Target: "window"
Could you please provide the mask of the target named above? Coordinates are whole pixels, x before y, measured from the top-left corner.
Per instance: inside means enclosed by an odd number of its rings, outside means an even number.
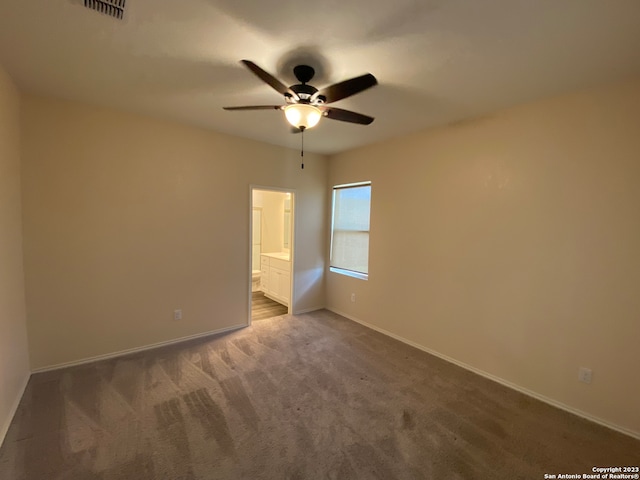
[[[368,262],[371,194],[371,184],[368,182],[356,184],[335,186],[333,190],[333,205],[330,266],[331,271],[364,279],[368,279]]]

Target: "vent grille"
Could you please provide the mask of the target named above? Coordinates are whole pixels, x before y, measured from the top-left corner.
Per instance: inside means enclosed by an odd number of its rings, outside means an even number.
[[[125,4],[126,0],[84,0],[84,6],[99,12],[121,20],[123,19],[124,13]]]

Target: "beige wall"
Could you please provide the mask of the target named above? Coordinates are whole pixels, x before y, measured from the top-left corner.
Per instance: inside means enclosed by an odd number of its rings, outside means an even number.
[[[369,281],[364,281],[329,273],[327,277],[327,306],[548,398],[640,434],[640,385],[637,371],[640,330],[640,81],[547,100],[500,112],[488,118],[417,134],[340,154],[330,159],[330,184],[372,180],[372,200]],[[589,386],[576,380],[579,366],[593,368],[593,382]],[[351,292],[356,293],[355,304],[348,299]]]
[[[326,248],[326,157],[311,154],[304,170],[300,169],[298,152],[176,124],[75,103],[25,96],[23,104],[23,187],[25,271],[32,365],[35,369],[248,323],[250,184],[296,189],[298,220],[294,301],[297,311],[324,306],[323,268]],[[183,321],[173,321],[173,309],[183,309]]]
[[[18,401],[29,374],[25,305],[22,245],[22,222],[20,174],[20,95],[8,76],[0,66],[0,444],[1,444]]]

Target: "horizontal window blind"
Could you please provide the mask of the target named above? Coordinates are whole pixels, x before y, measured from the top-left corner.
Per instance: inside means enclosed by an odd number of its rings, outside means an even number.
[[[335,187],[333,193],[333,216],[330,266],[364,274],[368,274],[368,262],[369,240],[371,189],[371,184],[361,185],[353,186]]]

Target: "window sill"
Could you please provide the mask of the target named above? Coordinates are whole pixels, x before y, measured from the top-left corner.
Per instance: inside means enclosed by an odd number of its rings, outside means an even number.
[[[351,277],[363,280],[368,280],[368,274],[334,267],[329,268],[330,272],[331,272]]]

